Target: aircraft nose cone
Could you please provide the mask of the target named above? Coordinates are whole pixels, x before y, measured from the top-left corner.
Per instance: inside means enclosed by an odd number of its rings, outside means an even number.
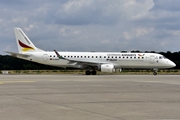
[[[169,64],[171,67],[175,67],[176,65],[174,62],[170,61]]]

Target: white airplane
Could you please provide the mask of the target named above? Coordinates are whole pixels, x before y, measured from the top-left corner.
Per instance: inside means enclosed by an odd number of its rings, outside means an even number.
[[[157,75],[157,70],[160,69],[167,68],[171,68],[176,66],[175,63],[163,56],[163,55],[155,53],[132,53],[110,52],[58,52],[55,50],[51,52],[45,51],[38,48],[33,44],[23,31],[19,28],[14,28],[15,35],[19,53],[10,52],[6,51],[5,52],[9,53],[13,56],[19,58],[47,65],[66,68],[68,67],[75,68],[84,69],[86,70],[85,74],[88,75],[96,75],[96,71],[107,72],[111,73],[116,71],[117,69],[120,73],[122,69],[123,68],[136,68],[149,69],[153,69],[154,73],[152,74]]]

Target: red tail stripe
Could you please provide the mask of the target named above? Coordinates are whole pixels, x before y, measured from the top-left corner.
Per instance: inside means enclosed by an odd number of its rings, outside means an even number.
[[[20,46],[26,48],[33,48],[23,43],[19,40],[18,41]]]

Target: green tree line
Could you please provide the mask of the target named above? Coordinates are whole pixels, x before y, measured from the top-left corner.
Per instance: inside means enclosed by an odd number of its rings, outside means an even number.
[[[0,70],[48,70],[46,69],[50,70],[59,69],[65,69],[63,68],[56,67],[40,64],[33,62],[28,61],[20,59],[7,55],[0,55]],[[176,67],[172,69],[180,69],[180,51],[178,52],[173,52],[173,53],[169,51],[167,52],[160,52],[160,54],[164,55],[166,57],[176,63]],[[134,52],[140,52],[138,51],[131,51]],[[150,51],[153,52],[155,51]]]
[[[48,70],[61,69],[61,68],[50,66],[37,63],[24,60],[20,59],[7,55],[0,55],[0,70]]]

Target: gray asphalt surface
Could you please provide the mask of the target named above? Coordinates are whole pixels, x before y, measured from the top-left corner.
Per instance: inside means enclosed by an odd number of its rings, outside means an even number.
[[[180,76],[176,75],[160,75],[156,76],[150,75],[98,75],[94,76],[76,75],[0,75],[0,120],[180,120]]]

